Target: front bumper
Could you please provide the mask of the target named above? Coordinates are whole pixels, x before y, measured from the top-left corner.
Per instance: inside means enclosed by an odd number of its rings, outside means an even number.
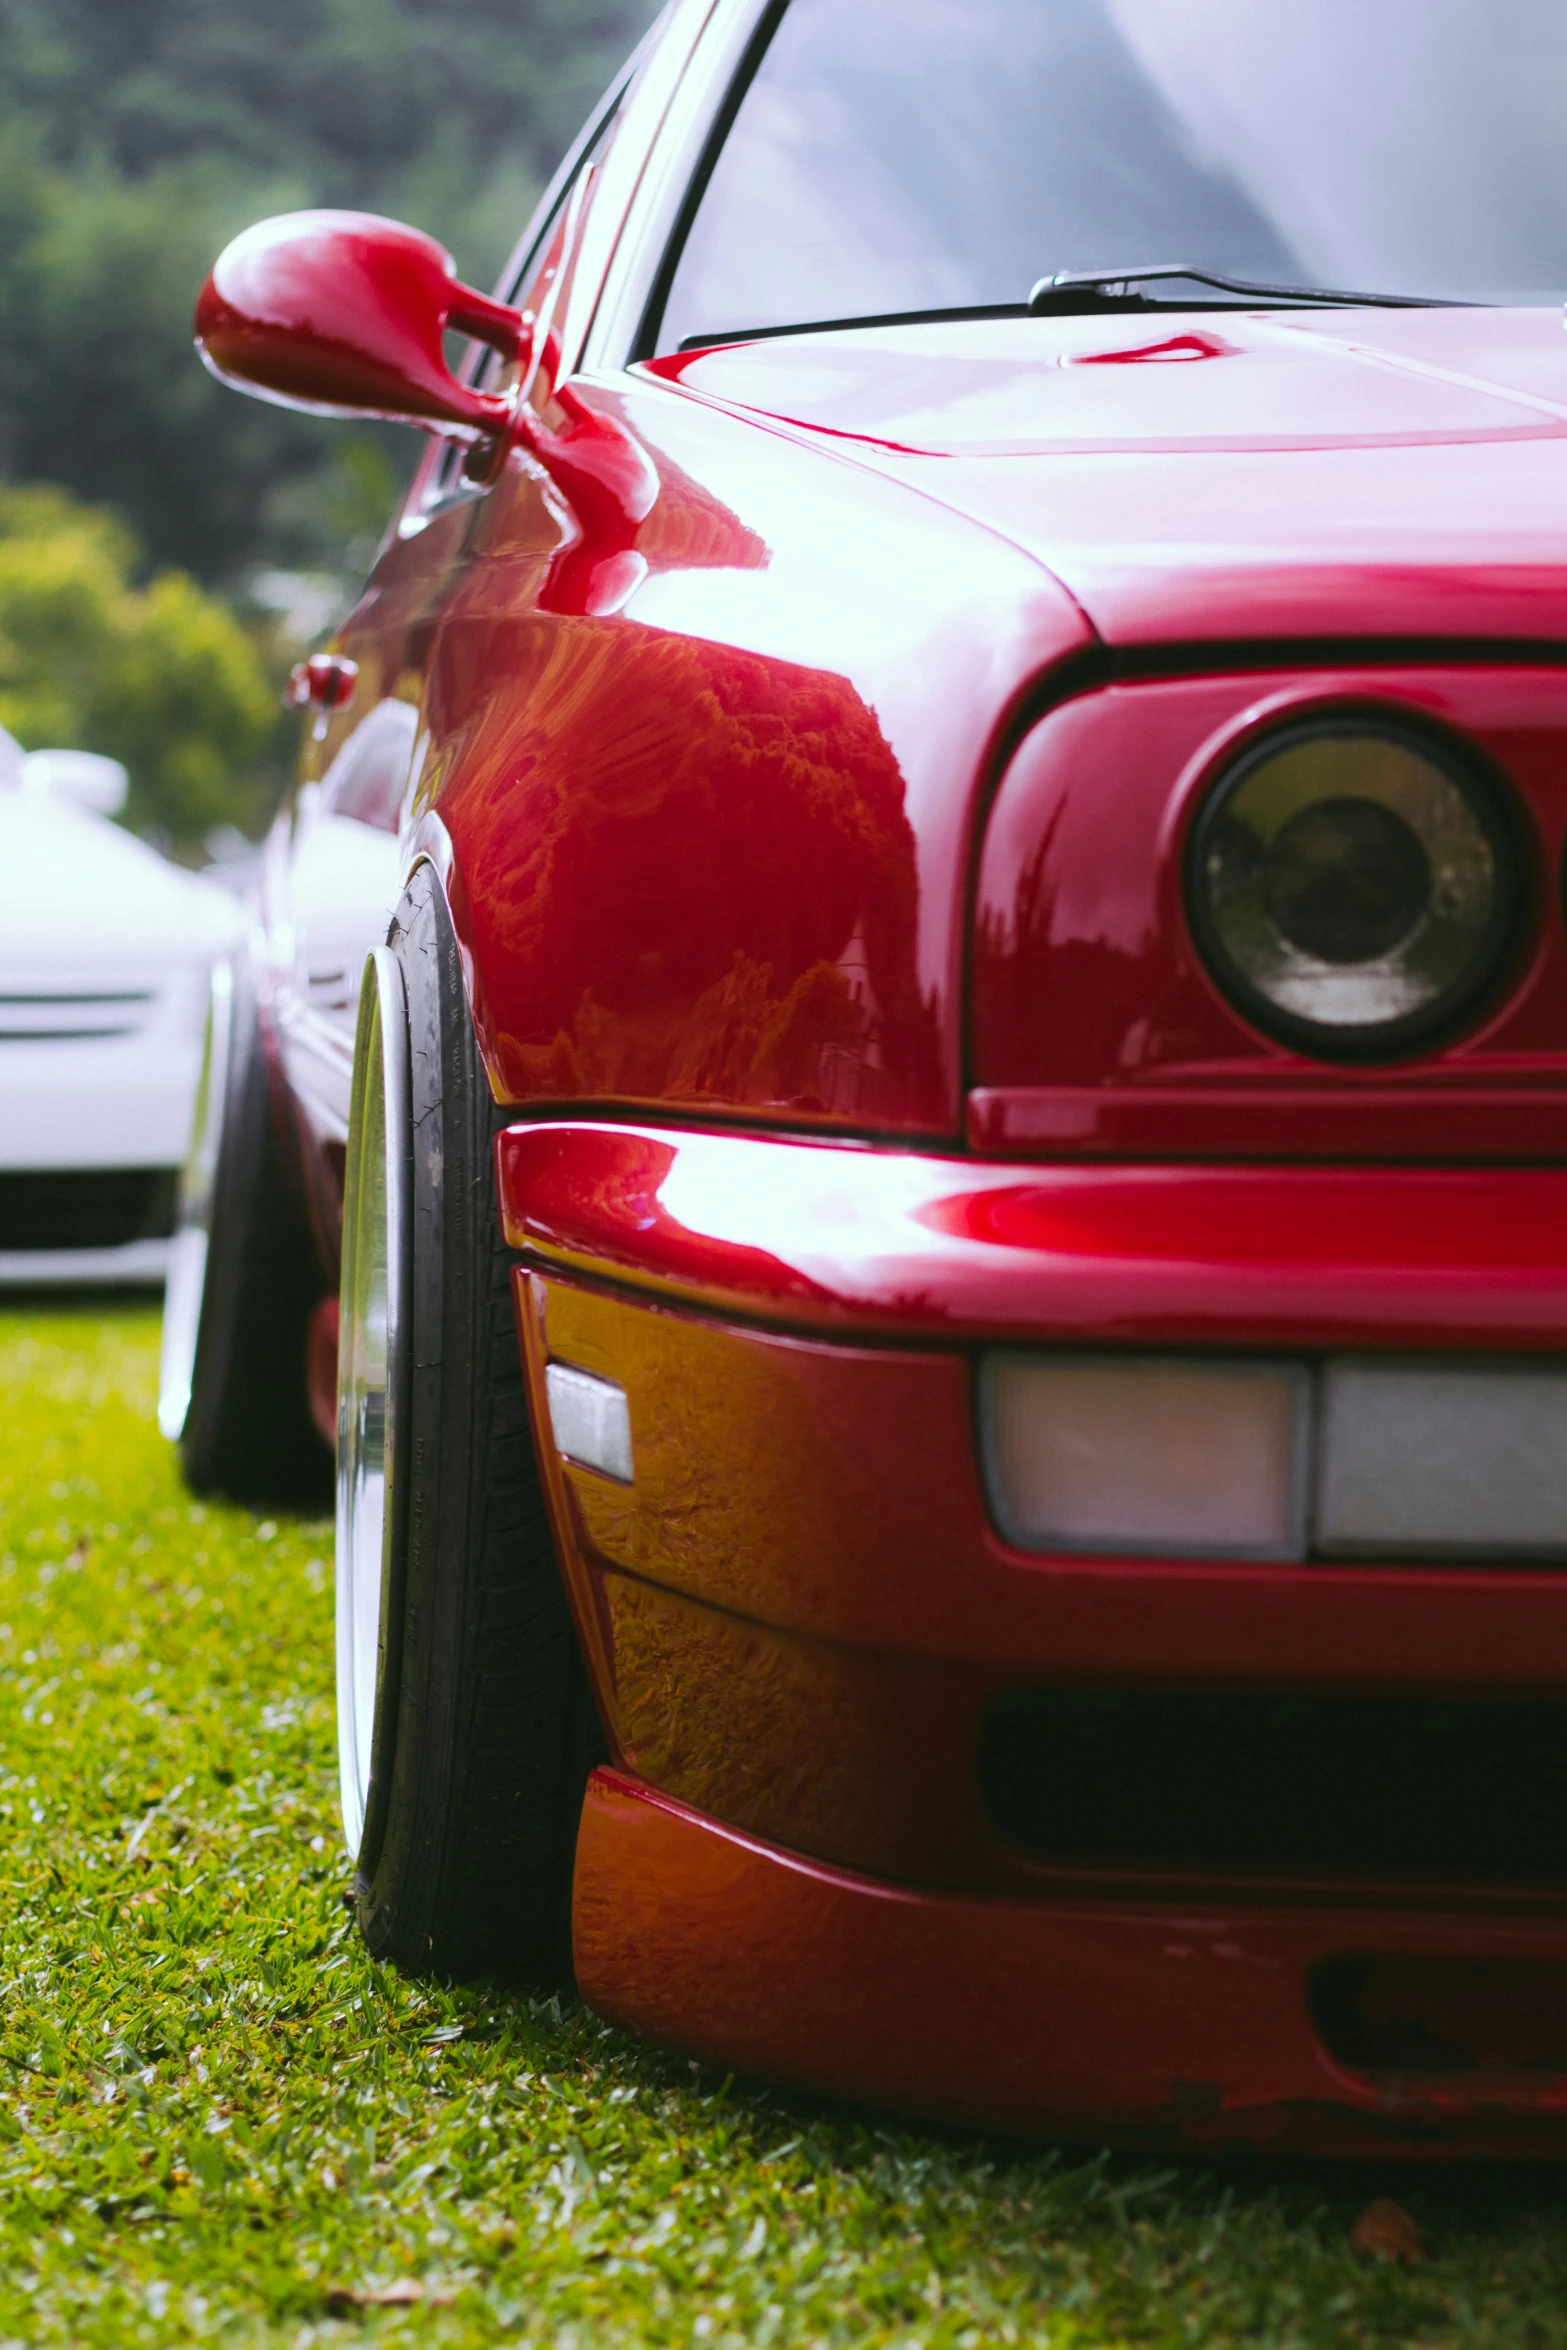
[[[1233,1347],[1557,1349],[1567,1331],[1567,1170],[1531,1168],[1358,1168],[1130,1163],[1029,1166],[773,1137],[566,1122],[512,1126],[498,1142],[503,1217],[511,1244],[538,1266],[616,1280],[655,1300],[734,1314],[756,1323],[873,1342],[1012,1340]]]
[[[1177,2148],[1337,2155],[1559,2157],[1567,2152],[1567,2077],[1358,2076],[1333,2061],[1314,2028],[1308,1987],[1316,1971],[1354,1955],[1441,1957],[1472,1967],[1567,1968],[1567,1924],[1246,1904],[999,1901],[932,1896],[826,1868],[737,1833],[610,1770],[590,1781],[579,1841],[573,1933],[579,1989],[599,2012],[695,2055],[809,2089],[984,2128]]]
[[[953,2118],[1030,2129],[1338,2149],[1567,2150],[1567,1892],[1549,1786],[1505,1869],[1445,1863],[1440,1833],[1365,1839],[1333,1825],[1270,1868],[1220,1852],[1028,1849],[988,1800],[980,1752],[997,1707],[1055,1692],[1305,1706],[1435,1707],[1482,1726],[1515,1701],[1552,1739],[1567,1678],[1567,1573],[1539,1568],[1040,1556],[1011,1550],[989,1519],[975,1455],[973,1356],[995,1344],[1547,1354],[1567,1328],[1567,1177],[1550,1171],[1029,1168],[764,1138],[571,1124],[514,1127],[499,1143],[503,1214],[522,1269],[518,1316],[541,1428],[547,1360],[609,1378],[629,1395],[637,1475],[630,1486],[552,1457],[545,1472],[578,1622],[621,1776],[591,1794],[578,1864],[578,1961],[585,1993],[606,2011],[717,2060]],[[1483,2015],[1456,2066],[1384,2062],[1358,2072],[1328,2050],[1314,2003],[1321,1968],[1392,1953],[1480,1966],[1479,2007],[1517,1963],[1564,2008],[1560,2046],[1496,2068]]]

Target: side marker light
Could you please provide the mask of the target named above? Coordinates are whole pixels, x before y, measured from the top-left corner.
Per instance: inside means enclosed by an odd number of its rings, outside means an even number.
[[[633,1458],[628,1399],[623,1389],[610,1381],[557,1362],[546,1367],[546,1388],[555,1447],[567,1460],[627,1484],[633,1482]]]

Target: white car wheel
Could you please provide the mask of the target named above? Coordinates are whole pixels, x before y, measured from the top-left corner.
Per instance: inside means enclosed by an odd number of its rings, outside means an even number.
[[[198,1110],[183,1180],[172,1274],[166,1294],[159,1416],[163,1431],[178,1444],[182,1471],[190,1490],[260,1508],[320,1509],[330,1491],[330,1450],[312,1418],[309,1379],[309,1334],[328,1281],[305,1199],[294,1139],[281,1117],[248,958],[242,954],[222,969],[213,983]]]
[[[229,1079],[233,1021],[234,979],[232,967],[224,962],[213,969],[190,1145],[181,1180],[177,1230],[171,1246],[162,1328],[158,1422],[165,1439],[176,1443],[183,1433],[190,1408],[208,1259],[216,1172]]]
[[[410,1154],[408,1030],[402,975],[393,954],[381,947],[367,959],[360,1001],[345,1182],[338,1385],[336,1608],[338,1731],[342,1820],[349,1854],[363,1867],[375,1857],[387,1775],[377,1764],[389,1756],[398,1664],[399,1597],[393,1586],[400,1551],[398,1517],[402,1491],[398,1440],[406,1417],[406,1337],[410,1231]]]

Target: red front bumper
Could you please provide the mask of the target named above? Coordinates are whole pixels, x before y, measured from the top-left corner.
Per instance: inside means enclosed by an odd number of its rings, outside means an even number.
[[[998,1831],[976,1765],[986,1711],[1015,1690],[1198,1691],[1551,1704],[1567,1682],[1567,1574],[1536,1570],[1025,1557],[990,1525],[974,1456],[971,1375],[978,1346],[1013,1342],[1289,1349],[1549,1350],[1567,1326],[1567,1177],[1552,1172],[1000,1167],[852,1147],[573,1124],[513,1128],[499,1146],[507,1235],[523,1257],[519,1321],[543,1427],[542,1366],[552,1356],[614,1380],[630,1395],[638,1476],[629,1489],[553,1458],[545,1464],[556,1528],[618,1769],[591,1789],[577,1866],[578,1966],[585,1994],[604,2011],[715,2060],[920,2111],[998,2126],[1338,2150],[1567,2152],[1567,1886],[1371,1876],[1046,1867]],[[1468,1967],[1466,1999],[1561,1997],[1563,2038],[1498,2039],[1481,2014],[1465,2071],[1338,2061],[1320,2029],[1322,1968],[1393,1960]]]
[[[1346,1951],[1567,1967],[1567,1926],[1309,1908],[980,1900],[926,1895],[837,1872],[739,1835],[615,1772],[599,1771],[590,1784],[579,1845],[575,1911],[576,1962],[582,1995],[601,2012],[685,2051],[799,2086],[983,2127],[1201,2149],[1367,2154],[1557,2156],[1567,2153],[1567,2079],[1357,2078],[1329,2058],[1314,2030],[1304,1989],[1315,1966]]]

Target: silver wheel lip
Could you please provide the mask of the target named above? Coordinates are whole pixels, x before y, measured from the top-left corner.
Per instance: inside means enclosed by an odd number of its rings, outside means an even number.
[[[346,1163],[340,1300],[336,1506],[337,1717],[342,1824],[349,1856],[358,1864],[377,1838],[375,1784],[371,1760],[388,1667],[395,1669],[395,1625],[389,1624],[389,1596],[393,1588],[406,1476],[399,1436],[406,1417],[408,1292],[411,1269],[411,1083],[406,993],[401,970],[389,947],[368,954],[362,975],[351,1088],[351,1113]],[[374,1709],[370,1723],[361,1722],[356,1690],[364,1686],[366,1611],[355,1606],[361,1543],[375,1531],[365,1524],[356,1373],[356,1279],[359,1268],[366,1094],[379,1072],[384,1152],[386,1323],[383,1460],[379,1536],[379,1580]]]
[[[211,969],[201,1068],[193,1110],[191,1138],[181,1174],[176,1232],[171,1246],[162,1323],[157,1417],[161,1434],[176,1443],[184,1432],[191,1404],[211,1233],[213,1195],[227,1107],[232,1062],[235,989],[233,964],[225,960]]]

